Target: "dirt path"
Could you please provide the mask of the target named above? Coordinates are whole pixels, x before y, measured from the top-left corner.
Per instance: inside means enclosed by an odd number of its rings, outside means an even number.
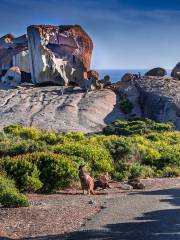
[[[132,193],[127,195],[122,198],[117,197],[113,199],[108,200],[105,209],[98,214],[90,221],[78,231],[71,234],[67,239],[72,240],[83,240],[87,239],[92,240],[149,240],[173,240],[180,239],[180,189],[175,189],[171,188],[171,189],[151,191],[147,192],[139,193]]]

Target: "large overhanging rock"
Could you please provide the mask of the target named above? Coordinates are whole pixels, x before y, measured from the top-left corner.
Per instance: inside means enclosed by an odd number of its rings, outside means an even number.
[[[28,27],[27,31],[28,35],[30,58],[30,65],[31,69],[32,79],[34,83],[39,83],[52,82],[56,84],[62,85],[66,85],[70,82],[74,82],[81,86],[82,86],[84,82],[85,74],[90,68],[91,58],[93,47],[92,41],[86,32],[78,25],[62,26],[33,25]]]

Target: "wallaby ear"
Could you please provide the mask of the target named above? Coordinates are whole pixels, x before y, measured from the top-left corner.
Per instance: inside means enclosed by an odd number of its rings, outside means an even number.
[[[84,166],[86,166],[81,163],[79,167],[79,170],[83,168]]]

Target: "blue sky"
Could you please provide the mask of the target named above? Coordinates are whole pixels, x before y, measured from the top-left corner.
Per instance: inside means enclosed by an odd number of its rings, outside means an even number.
[[[35,24],[52,24],[56,25],[65,24],[78,24],[82,25],[92,38],[94,43],[93,60],[93,68],[115,69],[132,68],[150,68],[160,66],[167,68],[172,68],[176,63],[180,61],[180,0],[90,0],[0,0],[0,36],[10,32],[19,35],[24,33],[28,25]]]

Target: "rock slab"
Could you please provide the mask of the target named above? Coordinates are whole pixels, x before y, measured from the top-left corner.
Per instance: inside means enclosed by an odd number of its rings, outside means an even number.
[[[88,133],[101,131],[103,127],[118,118],[123,118],[123,115],[120,111],[116,103],[118,101],[116,94],[112,91],[107,89],[96,91],[92,91],[87,94],[79,88],[65,88],[64,94],[61,95],[60,87],[55,86],[47,87],[35,87],[31,85],[27,87],[23,86],[16,89],[0,90],[0,128],[1,128],[10,124],[19,124],[28,125],[47,130],[54,130],[59,132],[64,131],[82,131]]]

